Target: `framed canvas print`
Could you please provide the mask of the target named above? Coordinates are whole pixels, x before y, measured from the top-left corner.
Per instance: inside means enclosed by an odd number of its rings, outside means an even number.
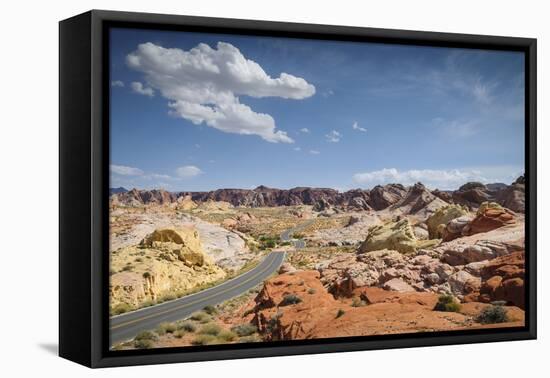
[[[532,39],[101,11],[92,11],[60,22],[60,356],[91,367],[144,364],[528,339],[536,338],[536,118],[536,41]]]

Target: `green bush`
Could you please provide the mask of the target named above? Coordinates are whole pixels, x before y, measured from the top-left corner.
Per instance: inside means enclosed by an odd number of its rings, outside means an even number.
[[[144,278],[146,279],[151,277],[151,273],[147,271],[143,273],[143,278]]]
[[[203,325],[199,331],[199,334],[215,335],[214,336],[218,335],[221,331],[222,330],[220,326],[214,323],[210,323],[212,324],[207,324]]]
[[[339,309],[336,315],[336,318],[338,318],[344,315],[345,313],[346,312],[342,309]]]
[[[217,340],[216,336],[211,335],[207,334],[200,334],[202,335],[197,335],[192,341],[193,346],[194,345],[207,345],[214,344],[218,341]]]
[[[502,323],[510,321],[509,320],[506,309],[500,305],[491,305],[491,306],[484,308],[477,317],[477,321],[483,324],[487,324]]]
[[[184,330],[180,329],[178,330],[176,330],[173,334],[174,337],[178,338],[182,338],[186,333]]]
[[[257,328],[254,324],[247,323],[243,324],[237,325],[231,328],[232,331],[236,333],[239,337],[249,336],[257,332]]]
[[[210,305],[208,305],[203,308],[203,310],[204,312],[210,315],[212,315],[217,314],[217,310],[214,306]]]
[[[157,334],[162,335],[166,334],[167,333],[172,333],[176,331],[177,329],[176,325],[172,323],[168,323],[164,322],[166,323],[161,323],[158,327],[156,331]]]
[[[155,334],[150,331],[143,331],[139,333],[134,337],[134,340],[156,340],[157,338],[157,336]]]
[[[151,340],[143,339],[145,340],[135,340],[134,343],[134,347],[138,349],[147,349],[152,348],[154,344],[153,343]]]
[[[455,299],[452,295],[440,295],[437,303],[434,308],[435,311],[453,312],[457,312],[460,311],[461,306],[460,305]]]
[[[202,323],[206,323],[212,320],[211,319],[211,318],[207,313],[203,312],[196,312],[198,313],[194,313],[191,317],[191,319]]]
[[[119,303],[111,309],[111,315],[117,315],[128,312],[134,310],[134,307],[126,303]]]
[[[302,299],[296,295],[294,294],[289,294],[284,296],[282,301],[280,302],[279,306],[285,306],[297,304],[303,301],[302,300]]]
[[[193,322],[189,321],[185,321],[183,322],[178,324],[178,329],[187,332],[191,332],[189,333],[195,332],[197,327],[196,326]]]
[[[307,291],[308,294],[314,294],[316,293],[316,289],[314,288],[309,288]]]
[[[228,330],[223,330],[217,335],[218,339],[225,342],[229,342],[233,341],[237,339],[237,334],[232,331]]]

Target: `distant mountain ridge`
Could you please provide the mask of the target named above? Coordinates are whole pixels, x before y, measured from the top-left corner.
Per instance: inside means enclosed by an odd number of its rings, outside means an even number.
[[[525,179],[523,175],[512,184],[485,184],[474,182],[463,184],[458,190],[450,191],[430,190],[420,183],[408,187],[398,184],[379,185],[369,190],[355,189],[340,193],[336,189],[324,188],[298,187],[290,189],[279,189],[260,186],[254,189],[221,189],[203,192],[169,192],[161,189],[147,190],[134,189],[121,191],[113,193],[111,188],[111,201],[128,206],[136,206],[148,204],[164,204],[176,202],[180,198],[188,196],[195,202],[222,201],[230,203],[234,206],[251,207],[265,207],[311,205],[318,211],[331,207],[340,207],[353,210],[382,210],[391,206],[407,207],[408,211],[416,212],[434,200],[460,204],[473,208],[486,201],[494,201],[517,212],[524,212]]]

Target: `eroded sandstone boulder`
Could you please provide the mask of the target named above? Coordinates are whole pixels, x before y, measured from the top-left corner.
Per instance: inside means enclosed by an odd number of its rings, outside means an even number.
[[[440,208],[432,215],[426,220],[428,230],[430,237],[435,239],[444,237],[444,230],[448,223],[454,219],[468,215],[467,209],[459,205],[448,205]]]

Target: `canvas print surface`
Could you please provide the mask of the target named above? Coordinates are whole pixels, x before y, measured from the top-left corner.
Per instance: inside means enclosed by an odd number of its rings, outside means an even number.
[[[179,347],[398,334],[431,333],[523,326],[525,302],[525,171],[524,53],[467,49],[115,28],[110,30],[110,334],[112,350]]]

